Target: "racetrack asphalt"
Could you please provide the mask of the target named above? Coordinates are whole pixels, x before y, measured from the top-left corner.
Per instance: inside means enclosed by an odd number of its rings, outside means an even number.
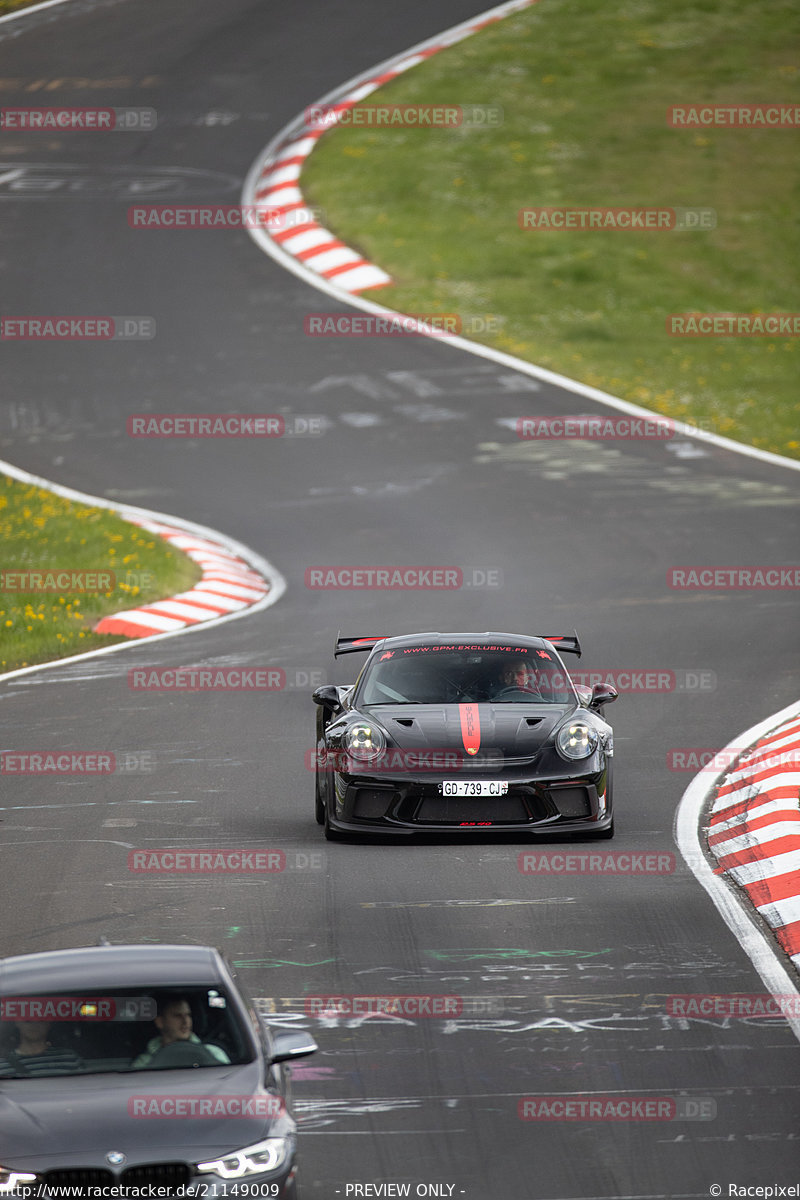
[[[709,1195],[710,1186],[795,1183],[798,1043],[782,1020],[683,1020],[665,1015],[670,994],[764,992],[754,967],[676,852],[672,819],[688,776],[666,768],[671,749],[716,746],[795,699],[790,653],[798,638],[791,591],[673,591],[666,582],[671,566],[789,564],[797,560],[798,474],[716,449],[685,458],[666,443],[520,442],[502,418],[606,411],[556,388],[428,340],[306,338],[303,316],[338,307],[256,251],[246,232],[131,230],[125,212],[134,200],[238,203],[243,177],[269,137],[307,103],[387,56],[481,10],[475,3],[409,1],[397,7],[356,0],[286,6],[249,0],[114,0],[80,0],[0,27],[3,103],[152,106],[160,116],[155,132],[0,136],[0,256],[5,264],[4,314],[116,314],[154,317],[156,338],[127,344],[4,344],[0,455],[62,484],[202,522],[238,539],[272,561],[290,585],[276,607],[217,629],[9,681],[1,690],[4,750],[110,750],[145,768],[104,778],[6,778],[1,796],[5,954],[113,939],[215,943],[232,958],[262,1008],[302,1013],[304,996],[427,991],[495,1001],[492,1013],[412,1022],[305,1018],[322,1051],[297,1072],[303,1195],[333,1197],[355,1182],[439,1183],[472,1200]],[[501,838],[372,845],[326,844],[313,820],[313,778],[303,760],[313,744],[313,682],[350,680],[356,659],[332,660],[334,635],[431,629],[566,632],[577,626],[586,650],[579,667],[675,671],[685,687],[622,697],[607,713],[615,725],[617,837],[602,852],[676,854],[676,869],[653,875],[521,874],[516,861],[528,844]],[[519,1122],[519,1098],[549,1093],[681,1096],[715,1101],[716,1119],[637,1123]],[[327,418],[321,436],[276,440],[131,440],[125,418],[138,412],[266,413]],[[501,586],[434,592],[317,591],[304,586],[311,566],[397,563],[496,571]],[[280,847],[293,865],[277,877],[137,875],[126,867],[132,847]],[[278,692],[140,693],[127,686],[132,666],[281,666],[288,685]]]

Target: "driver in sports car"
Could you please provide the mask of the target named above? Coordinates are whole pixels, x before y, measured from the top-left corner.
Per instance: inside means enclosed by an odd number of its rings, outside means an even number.
[[[230,1059],[223,1049],[210,1043],[204,1043],[192,1031],[193,1022],[190,1004],[186,997],[178,995],[162,996],[158,1003],[158,1014],[154,1019],[154,1023],[161,1033],[149,1041],[144,1051],[131,1064],[132,1069],[146,1068],[161,1049],[176,1042],[189,1042],[195,1045],[202,1045],[220,1064],[230,1064]]]
[[[541,693],[538,684],[536,669],[526,658],[518,658],[505,665],[502,672],[496,695],[499,699],[503,691],[516,690],[522,692],[528,692],[540,699]]]

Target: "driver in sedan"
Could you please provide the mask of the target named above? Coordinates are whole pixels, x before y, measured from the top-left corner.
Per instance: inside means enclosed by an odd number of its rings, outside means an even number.
[[[188,1042],[194,1045],[201,1045],[221,1064],[230,1064],[230,1059],[223,1049],[210,1043],[204,1043],[192,1031],[193,1022],[190,1003],[185,996],[172,994],[160,998],[158,1002],[158,1014],[153,1021],[159,1031],[159,1035],[151,1039],[143,1052],[131,1064],[132,1069],[147,1068],[158,1053],[163,1048],[178,1042]]]

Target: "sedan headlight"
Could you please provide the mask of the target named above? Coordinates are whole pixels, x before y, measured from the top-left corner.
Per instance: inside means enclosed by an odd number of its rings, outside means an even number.
[[[382,731],[374,725],[364,722],[359,722],[349,727],[345,736],[345,746],[348,753],[355,758],[368,761],[375,758],[384,751],[386,742]]]
[[[35,1183],[37,1177],[35,1174],[18,1172],[0,1165],[0,1196],[4,1196],[12,1193],[16,1193],[22,1190],[20,1185],[25,1184]]]
[[[597,731],[593,727],[581,722],[575,722],[561,727],[556,738],[556,745],[559,753],[568,760],[577,760],[591,756],[597,748],[599,739]]]
[[[213,1173],[225,1179],[235,1179],[255,1174],[276,1171],[286,1163],[291,1153],[292,1145],[290,1139],[282,1137],[271,1137],[216,1160],[197,1164],[197,1171],[203,1173]]]

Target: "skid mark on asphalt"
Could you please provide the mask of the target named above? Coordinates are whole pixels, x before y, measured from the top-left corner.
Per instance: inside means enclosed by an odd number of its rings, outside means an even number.
[[[794,506],[800,504],[800,497],[785,486],[727,476],[700,478],[688,467],[665,465],[662,477],[654,477],[653,459],[635,454],[632,449],[623,450],[586,439],[537,441],[519,440],[507,443],[487,442],[478,444],[475,462],[480,465],[501,466],[529,471],[546,480],[570,481],[576,477],[593,475],[599,477],[597,494],[610,496],[634,488],[642,488],[669,495],[672,500],[694,508],[699,500],[719,507]]]

